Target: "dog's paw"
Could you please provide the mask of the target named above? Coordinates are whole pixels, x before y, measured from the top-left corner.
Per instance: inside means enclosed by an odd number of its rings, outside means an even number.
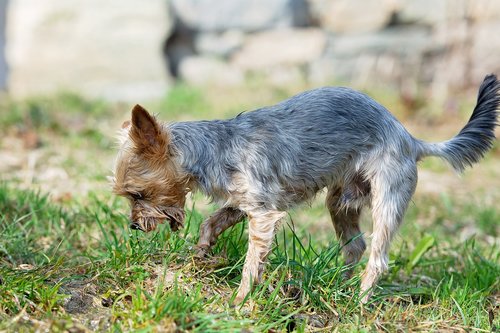
[[[246,294],[242,293],[238,293],[237,295],[231,304],[232,306],[236,306],[243,305],[244,299],[245,301]]]
[[[371,290],[366,290],[368,291],[361,292],[361,297],[360,301],[363,306],[368,306],[371,300],[372,292]]]
[[[350,268],[348,269],[343,272],[342,272],[341,276],[343,281],[348,281],[353,275],[354,268]]]
[[[210,248],[208,245],[197,245],[193,248],[194,254],[194,258],[200,260],[206,259],[207,258],[209,254]]]

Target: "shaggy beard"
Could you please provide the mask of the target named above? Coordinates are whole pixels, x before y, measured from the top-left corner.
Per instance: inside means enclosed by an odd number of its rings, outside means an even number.
[[[130,225],[131,228],[135,230],[140,230],[144,232],[149,232],[155,230],[158,224],[163,224],[167,220],[169,221],[170,227],[172,231],[176,231],[183,227],[183,222],[185,217],[185,213],[183,209],[174,207],[165,207],[154,211],[156,212],[152,215],[142,217],[135,222]]]

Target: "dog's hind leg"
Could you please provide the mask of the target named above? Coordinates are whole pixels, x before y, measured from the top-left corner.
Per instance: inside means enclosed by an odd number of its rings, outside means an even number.
[[[230,227],[242,221],[246,215],[244,212],[236,208],[228,207],[220,209],[201,224],[200,229],[200,237],[196,249],[196,256],[201,258],[206,256],[211,247],[216,243],[218,236]]]
[[[341,243],[346,265],[350,266],[344,276],[349,279],[353,269],[352,266],[358,262],[366,249],[365,243],[359,227],[359,220],[362,207],[345,207],[342,203],[342,193],[340,188],[329,188],[326,199],[326,205],[330,213],[337,237]]]
[[[236,304],[240,304],[251,290],[252,285],[260,282],[261,276],[264,268],[265,260],[270,250],[272,244],[277,223],[287,214],[285,212],[277,211],[260,211],[248,212],[249,220],[249,243],[245,263],[243,269],[242,278],[235,301]]]
[[[373,230],[370,256],[365,270],[362,275],[361,286],[362,300],[365,304],[371,295],[372,291],[372,287],[376,284],[382,273],[388,269],[388,255],[390,243],[398,228],[402,221],[405,212],[415,190],[417,181],[417,172],[415,162],[408,160],[396,160],[392,156],[384,159],[385,163],[381,163],[375,167],[371,177]]]

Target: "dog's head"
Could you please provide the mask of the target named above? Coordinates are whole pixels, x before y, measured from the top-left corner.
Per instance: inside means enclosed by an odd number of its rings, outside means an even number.
[[[130,228],[148,232],[154,230],[158,224],[168,220],[172,230],[176,230],[183,226],[185,214],[184,209],[185,200],[188,189],[188,178],[182,171],[176,160],[176,153],[171,144],[171,136],[167,129],[162,127],[160,123],[141,106],[137,105],[132,109],[132,121],[123,123],[120,135],[121,146],[116,160],[114,174],[112,180],[113,192],[118,195],[126,197],[131,204]]]

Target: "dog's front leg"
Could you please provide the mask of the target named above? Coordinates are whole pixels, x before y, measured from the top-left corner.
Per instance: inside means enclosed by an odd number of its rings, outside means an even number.
[[[248,212],[249,220],[249,243],[245,263],[243,269],[242,278],[235,301],[236,304],[240,304],[251,290],[252,285],[260,282],[261,277],[264,267],[266,257],[269,252],[272,243],[277,222],[285,216],[286,212],[276,211],[258,211],[254,212]]]
[[[200,227],[200,237],[196,249],[196,256],[201,258],[205,256],[213,245],[215,244],[219,235],[227,229],[243,220],[246,214],[242,211],[236,208],[228,207],[224,207],[215,212],[215,213],[202,223]]]

